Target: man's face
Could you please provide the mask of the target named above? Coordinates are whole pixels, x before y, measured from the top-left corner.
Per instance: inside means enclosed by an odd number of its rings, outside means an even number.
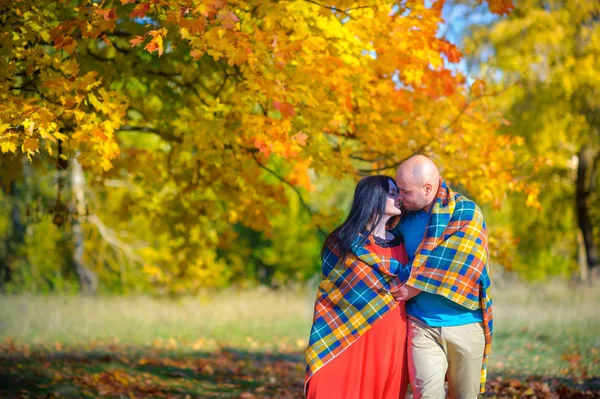
[[[424,185],[418,184],[411,175],[403,171],[400,167],[396,174],[396,181],[399,191],[399,198],[402,202],[404,207],[409,211],[416,211],[424,208],[427,204],[426,193]]]

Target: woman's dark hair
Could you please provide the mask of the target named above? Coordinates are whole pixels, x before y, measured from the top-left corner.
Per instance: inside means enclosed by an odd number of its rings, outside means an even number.
[[[368,222],[372,222],[367,234],[362,237],[358,244],[363,245],[376,226],[380,223],[385,213],[386,203],[390,188],[390,182],[395,188],[395,183],[389,176],[379,175],[364,177],[359,181],[355,190],[352,206],[347,219],[327,237],[322,247],[320,256],[322,260],[326,248],[331,241],[336,242],[340,250],[342,258],[345,258],[353,243],[360,233],[366,230]]]

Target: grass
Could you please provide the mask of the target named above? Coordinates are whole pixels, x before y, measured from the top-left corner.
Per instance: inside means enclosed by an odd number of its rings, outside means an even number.
[[[495,331],[491,369],[506,374],[525,373],[558,376],[569,375],[575,377],[600,376],[600,313],[597,308],[600,303],[600,289],[596,287],[556,284],[528,286],[520,284],[514,287],[498,290],[494,298],[495,306]]]
[[[275,350],[285,341],[304,339],[300,347],[304,347],[310,326],[311,311],[306,293],[298,292],[276,292],[260,289],[242,292],[231,290],[223,292],[173,300],[155,299],[148,297],[114,297],[22,296],[0,297],[0,340],[10,338],[21,343],[37,345],[50,343],[73,344],[84,344],[94,341],[141,345],[163,345],[169,346],[202,346],[206,349],[213,349],[222,346],[262,350],[268,349]]]
[[[128,397],[300,397],[303,370],[302,356],[311,322],[314,290],[266,290],[238,291],[232,290],[173,300],[155,299],[148,297],[0,296],[0,397],[80,397],[85,396]],[[495,286],[494,297],[495,327],[493,349],[490,365],[490,396],[519,397],[532,387],[541,391],[555,391],[562,385],[600,398],[600,289],[556,283],[544,285],[526,285],[519,282]],[[10,387],[3,393],[1,386]]]

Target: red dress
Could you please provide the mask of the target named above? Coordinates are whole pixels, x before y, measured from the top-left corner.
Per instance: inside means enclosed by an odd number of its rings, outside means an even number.
[[[404,302],[399,302],[397,307],[389,311],[355,342],[315,373],[308,382],[307,391],[307,399],[394,399],[405,398],[409,382],[406,345],[407,339],[407,322]],[[366,248],[383,256],[393,257],[403,264],[408,262],[406,251],[400,239],[388,247],[372,244]]]

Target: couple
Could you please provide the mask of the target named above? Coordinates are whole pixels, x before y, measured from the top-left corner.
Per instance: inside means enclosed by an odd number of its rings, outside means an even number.
[[[485,389],[486,363],[490,349],[492,326],[492,304],[489,289],[487,237],[482,212],[475,203],[450,189],[441,179],[436,165],[427,157],[417,154],[401,164],[396,173],[396,181],[386,176],[364,177],[357,185],[351,210],[347,220],[327,237],[322,250],[322,277],[317,296],[306,359],[305,393],[308,399],[396,399],[405,397],[410,379],[414,398],[446,398],[444,383],[448,381],[449,398],[475,398]],[[402,208],[408,212],[400,218]]]

